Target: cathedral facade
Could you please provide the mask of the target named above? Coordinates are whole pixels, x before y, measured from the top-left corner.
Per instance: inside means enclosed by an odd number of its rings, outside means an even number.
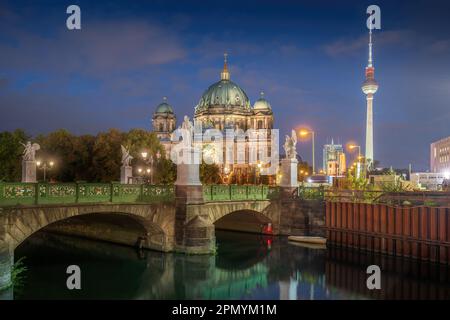
[[[259,129],[258,132],[265,132],[265,147],[258,151],[256,161],[252,161],[249,149],[250,137],[245,136],[245,155],[241,155],[240,159],[245,158],[244,164],[234,160],[230,163],[218,164],[221,172],[222,182],[227,183],[235,183],[239,184],[261,182],[261,178],[264,174],[265,164],[263,160],[270,156],[271,144],[270,129],[273,129],[274,120],[271,105],[265,98],[263,92],[252,106],[250,100],[244,90],[230,79],[230,73],[228,69],[226,54],[223,69],[220,75],[220,80],[214,83],[205,90],[194,110],[194,123],[197,127],[200,123],[203,131],[215,128],[224,134],[227,129],[240,130],[247,132],[252,129]],[[174,143],[170,138],[176,126],[176,117],[172,107],[167,102],[166,98],[162,103],[157,106],[152,119],[153,130],[157,135],[165,148],[168,156]],[[273,177],[270,175],[265,181],[270,183],[274,181]],[[204,141],[203,146],[203,153],[209,142]],[[226,151],[224,142],[223,159],[226,159]],[[234,158],[238,157],[238,151],[235,146]],[[261,152],[267,153],[262,156]]]

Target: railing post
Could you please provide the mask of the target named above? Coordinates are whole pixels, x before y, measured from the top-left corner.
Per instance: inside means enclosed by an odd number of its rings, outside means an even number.
[[[37,205],[39,204],[39,183],[37,182],[34,183],[35,191],[35,199],[34,204]]]
[[[110,182],[110,200],[111,204],[113,202],[114,188],[114,183],[112,182]]]
[[[79,183],[77,182],[75,182],[75,203],[78,203],[79,201]]]

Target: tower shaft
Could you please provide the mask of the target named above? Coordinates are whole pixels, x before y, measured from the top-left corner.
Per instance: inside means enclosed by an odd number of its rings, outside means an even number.
[[[369,159],[368,160],[371,165],[374,159],[373,136],[373,94],[368,94],[366,95],[367,107],[366,129],[365,159]]]

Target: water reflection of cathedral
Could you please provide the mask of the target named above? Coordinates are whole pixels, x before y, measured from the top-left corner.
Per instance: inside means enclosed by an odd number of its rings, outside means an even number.
[[[195,108],[194,121],[197,125],[201,123],[203,130],[212,129],[220,130],[224,134],[226,129],[240,129],[246,132],[250,129],[267,129],[267,137],[263,143],[259,142],[256,161],[252,161],[249,143],[253,137],[246,136],[243,150],[238,150],[235,142],[233,148],[234,160],[232,164],[219,165],[222,172],[229,182],[240,183],[251,183],[250,179],[261,172],[266,164],[263,159],[271,156],[270,149],[271,142],[269,129],[273,129],[273,114],[271,106],[262,93],[259,99],[252,106],[248,97],[244,90],[234,82],[230,80],[230,75],[225,54],[224,66],[220,76],[220,80],[209,87],[203,94]],[[170,140],[171,134],[176,129],[176,116],[173,108],[165,97],[163,102],[157,106],[152,119],[153,130],[157,135],[166,150],[166,154],[169,154],[173,144]],[[224,142],[223,153],[223,159],[230,155],[230,150],[226,150]],[[203,150],[213,144],[203,141]],[[237,164],[237,159],[245,159],[245,163]]]

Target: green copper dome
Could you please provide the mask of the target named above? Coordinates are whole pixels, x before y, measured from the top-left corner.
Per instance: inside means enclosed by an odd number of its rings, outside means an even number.
[[[226,54],[223,71],[221,73],[221,80],[211,85],[203,94],[196,108],[196,112],[200,112],[206,110],[211,107],[236,107],[248,110],[250,109],[250,102],[248,97],[244,90],[235,83],[230,80],[230,75],[227,67]]]
[[[164,97],[163,102],[157,106],[155,113],[170,113],[174,114],[173,109],[171,105],[167,103],[167,99],[168,98]]]
[[[264,94],[265,93],[261,92],[261,96],[254,104],[253,109],[256,110],[271,110],[271,106],[269,102],[264,98]]]
[[[212,106],[228,106],[239,107],[247,109],[250,108],[250,102],[248,97],[246,93],[235,83],[229,80],[220,80],[219,82],[215,83],[208,88],[203,94],[198,104],[198,109],[206,109]]]

